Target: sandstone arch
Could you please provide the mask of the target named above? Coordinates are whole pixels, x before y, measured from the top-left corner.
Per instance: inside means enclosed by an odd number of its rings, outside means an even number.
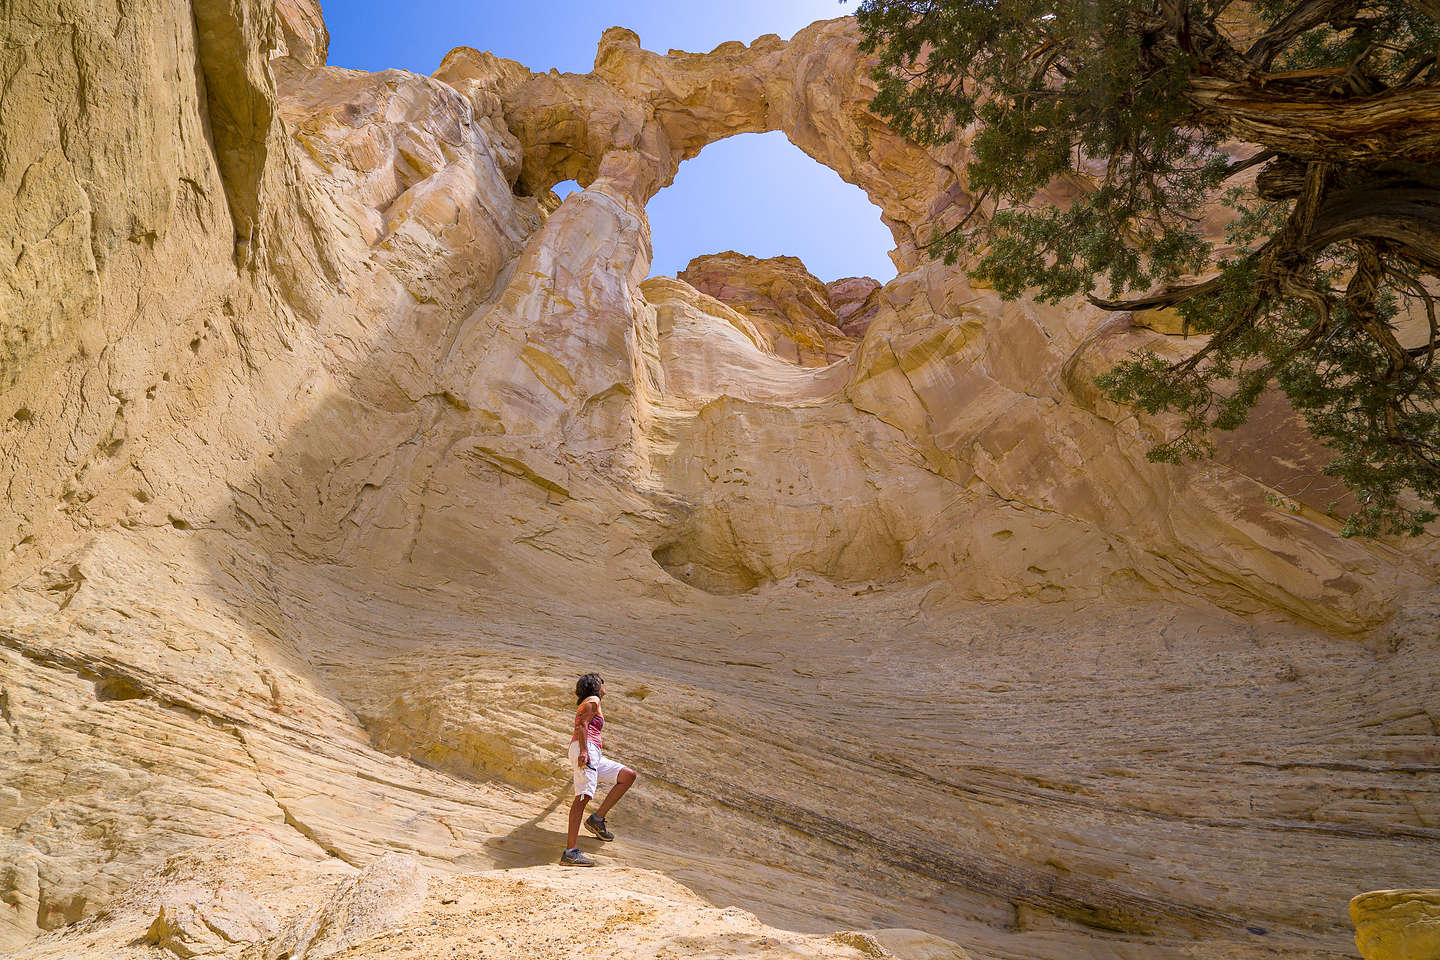
[[[511,377],[488,332],[461,338],[454,353],[456,375],[469,385],[507,383],[501,398],[524,398],[519,435],[534,437],[583,408],[602,435],[626,423],[632,441],[614,449],[631,482],[666,490],[683,534],[662,536],[647,545],[672,571],[693,569],[686,557],[709,558],[710,570],[695,580],[736,585],[772,582],[806,571],[841,579],[940,577],[967,597],[1099,595],[1122,583],[1189,592],[1244,609],[1271,603],[1332,623],[1377,622],[1390,614],[1359,576],[1368,549],[1336,542],[1332,528],[1263,507],[1266,486],[1307,488],[1259,470],[1253,460],[1263,445],[1241,446],[1221,474],[1249,507],[1227,513],[1222,536],[1207,529],[1220,514],[1201,491],[1215,480],[1213,466],[1159,471],[1138,457],[1152,429],[1095,400],[1086,370],[1143,342],[1165,352],[1187,348],[1121,323],[1095,334],[1101,314],[1083,303],[1050,310],[1024,302],[1005,306],[990,291],[973,289],[961,271],[926,261],[921,248],[941,209],[962,210],[964,142],[926,151],[891,132],[866,110],[873,89],[851,20],[814,23],[786,43],[772,36],[699,54],[648,52],[633,32],[615,27],[603,35],[591,74],[537,74],[466,47],[451,52],[434,75],[469,96],[477,111],[502,117],[522,156],[515,186],[521,194],[544,193],[552,183],[572,177],[587,188],[556,211],[536,244],[548,269],[584,275],[590,248],[558,239],[578,229],[605,249],[604,282],[583,284],[584,339],[605,349],[576,356],[573,297],[557,302],[519,275],[502,300],[542,320],[523,335],[534,368],[566,371],[562,377]],[[711,484],[711,470],[683,464],[668,452],[715,440],[719,421],[696,406],[724,396],[750,403],[767,361],[739,343],[721,364],[722,375],[702,401],[678,395],[667,385],[689,379],[697,358],[666,352],[656,319],[687,315],[703,327],[725,314],[668,286],[638,285],[651,257],[644,203],[675,176],[679,163],[718,138],[778,129],[800,149],[867,193],[896,240],[897,278],[876,294],[874,318],[859,346],[828,377],[824,402],[849,404],[857,437],[869,434],[871,417],[887,432],[882,460],[924,465],[893,514],[877,527],[864,504],[875,480],[856,474],[839,487],[810,488],[810,535],[774,552],[762,528],[738,535],[732,526],[753,512],[735,497],[744,488]],[[981,534],[962,533],[950,544],[922,535],[925,517],[965,517],[956,530],[1014,529],[1016,524],[977,518],[1020,503],[1027,533],[996,552]],[[886,531],[862,565],[842,558],[831,542],[870,528]],[[839,526],[821,517],[823,501],[858,506]],[[1418,583],[1398,571],[1383,593],[1398,597]],[[610,445],[577,424],[570,443]],[[721,457],[742,460],[759,452],[732,448]],[[1308,450],[1291,463],[1314,463],[1319,456]],[[704,441],[691,428],[710,422]],[[984,572],[969,558],[986,554]]]
[[[910,143],[880,122],[867,108],[875,89],[855,44],[857,34],[852,18],[813,23],[786,42],[771,34],[749,44],[728,42],[705,54],[649,52],[631,30],[611,27],[601,38],[593,72],[587,75],[547,73],[506,80],[499,91],[507,124],[525,146],[525,158],[517,188],[538,195],[560,180],[577,179],[584,187],[604,177],[641,205],[672,181],[681,162],[698,154],[706,144],[738,134],[780,131],[803,152],[865,191],[896,238],[898,264],[914,265],[918,246],[934,228],[935,202],[965,197],[959,178],[961,151],[937,156]],[[434,76],[461,87],[487,84],[495,59],[464,47],[450,52]]]

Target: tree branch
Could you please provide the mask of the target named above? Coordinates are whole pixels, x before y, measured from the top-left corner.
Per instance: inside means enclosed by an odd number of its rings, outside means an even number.
[[[1170,306],[1193,297],[1205,295],[1220,287],[1220,278],[1216,277],[1203,282],[1179,287],[1171,288],[1161,292],[1130,300],[1104,300],[1087,293],[1086,297],[1092,304],[1103,309],[1113,311],[1130,311]]]
[[[1269,149],[1257,153],[1246,159],[1231,163],[1226,169],[1224,177],[1228,179],[1245,170],[1259,164],[1265,163],[1275,158],[1277,154]]]
[[[1382,241],[1392,253],[1431,272],[1440,271],[1440,193],[1419,189],[1406,191],[1399,188],[1364,186],[1332,192],[1317,212],[1303,252],[1313,256],[1331,244],[1348,240]]]
[[[1256,39],[1244,55],[1257,71],[1264,71],[1281,51],[1303,33],[1329,21],[1353,16],[1360,7],[1359,0],[1307,0],[1293,10],[1276,25]]]

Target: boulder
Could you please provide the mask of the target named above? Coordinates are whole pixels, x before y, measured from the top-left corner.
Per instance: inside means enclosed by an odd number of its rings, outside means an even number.
[[[1349,912],[1356,929],[1356,944],[1364,960],[1440,960],[1440,889],[1386,889],[1360,894],[1350,901]]]

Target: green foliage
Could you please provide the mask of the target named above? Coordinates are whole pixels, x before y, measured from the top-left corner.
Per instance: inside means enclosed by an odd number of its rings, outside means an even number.
[[[1216,134],[1182,126],[1191,108],[1184,94],[1191,63],[1185,58],[1154,70],[1144,65],[1134,23],[1150,5],[1132,0],[1057,5],[1050,0],[1002,0],[998,2],[862,2],[857,12],[868,49],[878,51],[880,90],[872,106],[902,132],[922,143],[948,143],[957,130],[977,123],[967,172],[972,193],[1008,204],[982,233],[960,226],[939,237],[931,252],[951,263],[966,253],[980,256],[972,270],[1011,295],[1033,285],[1049,300],[1095,290],[1094,277],[1105,275],[1111,293],[1177,277],[1197,268],[1208,248],[1195,227],[1194,211],[1223,183],[1228,163]],[[1028,209],[1028,200],[1057,176],[1085,174],[1094,164],[1104,164],[1097,190],[1066,208]],[[916,58],[929,45],[923,73],[916,70]]]
[[[1440,44],[1440,26],[1409,3],[1390,1],[1366,5],[1365,15],[1345,30],[1316,30],[1308,32],[1278,58],[1274,68],[1281,70],[1298,70],[1347,65],[1363,55],[1367,71],[1383,84],[1399,84],[1414,65],[1433,55]],[[1294,5],[1293,0],[1260,0],[1256,10],[1270,23],[1277,21]]]
[[[1132,355],[1096,381],[1111,399],[1175,419],[1178,432],[1149,452],[1152,460],[1174,463],[1214,454],[1210,431],[1238,428],[1272,384],[1281,390],[1335,457],[1325,470],[1349,485],[1360,507],[1345,522],[1345,534],[1419,533],[1440,507],[1440,384],[1431,352],[1397,352],[1393,321],[1405,303],[1434,308],[1425,284],[1440,251],[1413,252],[1355,230],[1319,247],[1307,242],[1309,228],[1329,197],[1396,166],[1383,154],[1345,163],[1293,155],[1294,137],[1254,158],[1275,176],[1270,193],[1226,185],[1238,171],[1222,148],[1229,121],[1195,97],[1195,78],[1219,78],[1243,87],[1268,70],[1273,77],[1253,88],[1263,97],[1280,90],[1327,107],[1401,86],[1436,82],[1440,27],[1418,7],[1396,0],[1260,0],[1248,8],[1254,34],[1266,42],[1248,51],[1215,26],[1231,0],[1086,0],[863,0],[856,9],[865,49],[877,55],[875,111],[903,133],[923,144],[942,145],[967,131],[969,212],[928,250],[988,281],[1007,299],[1026,294],[1050,302],[1103,289],[1107,299],[1175,285],[1186,278],[1211,277],[1162,300],[1179,310],[1188,332],[1208,338],[1190,358],[1175,362],[1146,351]],[[1238,210],[1226,250],[1216,252],[1200,230],[1201,212],[1221,195]],[[1085,187],[1067,203],[1049,204],[1035,198],[1057,180]],[[1440,193],[1424,173],[1404,190]]]
[[[1328,333],[1318,345],[1309,343],[1316,329],[1313,310],[1296,297],[1268,297],[1257,307],[1264,321],[1247,327],[1243,335],[1218,341],[1205,366],[1181,369],[1149,352],[1136,352],[1096,380],[1109,397],[1150,414],[1171,413],[1179,418],[1180,432],[1148,451],[1151,461],[1173,463],[1214,454],[1210,429],[1231,430],[1241,425],[1272,379],[1281,388],[1312,431],[1335,455],[1323,472],[1341,480],[1354,492],[1359,507],[1346,518],[1343,535],[1420,534],[1438,513],[1414,502],[1440,503],[1440,476],[1429,468],[1440,433],[1440,411],[1433,402],[1440,387],[1432,369],[1395,385],[1385,380],[1389,359],[1356,328],[1343,305],[1337,309]],[[1236,316],[1248,314],[1257,289],[1255,256],[1226,261],[1221,268],[1222,288],[1213,295],[1181,303],[1179,309],[1193,331],[1212,334]],[[1407,394],[1392,432],[1385,422],[1396,392]],[[1392,318],[1398,302],[1393,294],[1386,295],[1381,316]],[[1396,444],[1391,434],[1414,439]]]

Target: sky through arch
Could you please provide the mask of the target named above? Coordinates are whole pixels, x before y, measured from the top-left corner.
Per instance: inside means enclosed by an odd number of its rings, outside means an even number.
[[[662,190],[647,204],[654,250],[651,274],[674,276],[695,256],[731,250],[759,257],[786,255],[799,257],[816,277],[826,282],[848,276],[869,276],[884,282],[896,274],[888,255],[895,241],[865,193],[795,147],[781,132],[738,135],[707,145],[699,155],[683,163],[672,185]]]

